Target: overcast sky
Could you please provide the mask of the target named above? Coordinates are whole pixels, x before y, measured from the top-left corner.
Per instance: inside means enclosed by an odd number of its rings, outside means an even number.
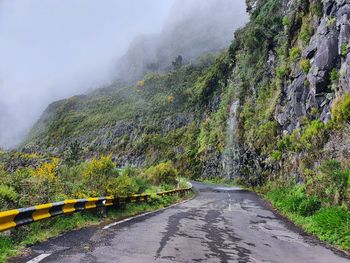
[[[162,24],[166,19],[174,0],[4,0],[0,0],[0,146],[5,147],[12,146],[19,141],[49,103],[55,100],[75,94],[104,83],[111,78],[117,58],[123,54],[134,37],[140,34],[153,34],[161,31]]]

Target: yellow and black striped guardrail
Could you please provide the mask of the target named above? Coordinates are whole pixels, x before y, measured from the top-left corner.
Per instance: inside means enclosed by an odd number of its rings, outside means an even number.
[[[80,199],[67,200],[60,202],[44,204],[27,208],[23,208],[0,212],[0,232],[4,231],[27,224],[60,215],[67,214],[100,207],[107,207],[112,206],[119,207],[129,203],[135,203],[148,202],[152,199],[150,194],[141,194],[124,197],[115,198],[111,197],[104,197]],[[182,193],[192,190],[192,185],[186,188],[156,193],[158,196],[162,196]]]

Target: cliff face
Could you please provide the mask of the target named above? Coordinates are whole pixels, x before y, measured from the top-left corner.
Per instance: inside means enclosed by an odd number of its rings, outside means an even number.
[[[291,178],[296,177],[297,181],[306,181],[306,170],[315,168],[321,163],[330,159],[335,159],[348,166],[350,153],[349,140],[348,115],[344,113],[350,106],[347,101],[347,94],[350,90],[349,77],[349,65],[350,29],[349,25],[350,1],[311,1],[247,1],[253,19],[242,34],[240,46],[235,52],[236,65],[233,71],[236,76],[233,81],[241,91],[237,92],[241,98],[239,121],[241,125],[235,131],[240,134],[240,164],[241,176],[244,181],[254,185],[263,183],[272,178]],[[260,15],[270,13],[271,17],[268,22],[271,27],[265,32],[260,32],[259,28],[264,22]],[[253,33],[260,40],[265,52],[260,49],[248,36]],[[338,123],[336,115],[341,110],[347,117]]]
[[[64,156],[73,141],[78,141],[83,150],[82,159],[101,154],[111,154],[120,166],[130,165],[145,166],[165,160],[172,160],[181,172],[190,176],[203,176],[210,177],[223,176],[238,177],[241,181],[251,185],[263,184],[269,180],[294,178],[298,181],[306,181],[308,172],[312,171],[323,162],[334,158],[344,165],[349,165],[350,151],[349,122],[350,118],[350,82],[350,23],[350,1],[345,1],[249,0],[247,4],[250,15],[250,22],[235,33],[235,39],[228,50],[216,59],[206,56],[197,61],[164,74],[149,74],[132,87],[121,87],[117,85],[95,92],[86,96],[76,97],[51,105],[34,128],[24,147],[25,151],[48,152]]]
[[[334,98],[345,92],[350,92],[349,76],[349,56],[348,51],[350,32],[350,24],[349,20],[350,10],[350,5],[343,1],[325,1],[323,8],[323,17],[309,17],[310,29],[315,32],[309,43],[301,49],[301,57],[306,63],[310,63],[310,68],[309,72],[304,72],[300,65],[294,66],[288,78],[284,83],[282,92],[286,96],[282,102],[285,106],[280,107],[279,111],[276,115],[276,119],[282,127],[290,132],[294,129],[300,126],[303,116],[311,117],[311,112],[313,108],[318,109],[320,113],[320,117],[323,122],[329,121],[331,117],[331,106]],[[336,79],[332,74],[339,73],[339,79]]]

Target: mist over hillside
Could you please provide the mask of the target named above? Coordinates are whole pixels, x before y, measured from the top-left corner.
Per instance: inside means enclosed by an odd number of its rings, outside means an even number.
[[[182,55],[184,64],[206,52],[216,52],[228,46],[235,30],[245,24],[248,19],[244,0],[174,0],[149,2],[145,1],[131,1],[127,3],[116,1],[107,1],[102,4],[89,0],[84,10],[79,9],[80,4],[62,1],[57,5],[50,3],[41,4],[35,0],[24,5],[17,1],[3,2],[0,8],[0,36],[3,40],[0,44],[0,91],[2,95],[0,99],[0,147],[13,148],[21,142],[47,105],[53,101],[83,93],[108,85],[118,79],[125,81],[136,81],[149,71],[162,71],[170,69],[175,56]],[[57,11],[57,15],[47,16],[54,7]],[[65,14],[65,21],[61,21],[61,14]],[[18,17],[26,17],[26,22]]]
[[[171,10],[170,15],[165,24],[160,34],[140,36],[133,41],[130,46],[127,53],[119,60],[117,67],[117,77],[127,81],[134,81],[140,78],[147,72],[164,71],[171,69],[174,58],[181,55],[183,59],[183,63],[187,63],[196,58],[200,55],[208,52],[212,53],[217,52],[227,47],[232,40],[234,31],[238,28],[243,26],[248,20],[248,15],[246,12],[246,7],[245,0],[209,0],[205,1],[199,0],[177,0]]]

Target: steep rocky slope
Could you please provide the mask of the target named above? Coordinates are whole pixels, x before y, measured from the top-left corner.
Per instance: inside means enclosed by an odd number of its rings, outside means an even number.
[[[198,153],[199,147],[206,147],[198,145],[197,138],[201,128],[201,123],[205,116],[217,111],[221,99],[209,100],[201,105],[202,89],[210,82],[217,83],[227,75],[223,61],[227,61],[226,54],[216,59],[210,55],[206,55],[191,64],[164,74],[148,74],[134,86],[129,87],[118,84],[97,91],[87,95],[77,96],[51,104],[33,129],[28,139],[24,144],[25,151],[64,156],[70,152],[72,143],[77,142],[82,150],[81,158],[89,158],[95,155],[104,154],[112,154],[114,161],[121,167],[129,165],[136,166],[147,166],[161,161],[170,160],[174,161],[181,170],[189,175],[193,172],[200,176],[202,168],[197,169],[205,160],[200,161]],[[226,116],[226,109],[219,114],[223,115],[219,121],[218,128],[224,125]]]

